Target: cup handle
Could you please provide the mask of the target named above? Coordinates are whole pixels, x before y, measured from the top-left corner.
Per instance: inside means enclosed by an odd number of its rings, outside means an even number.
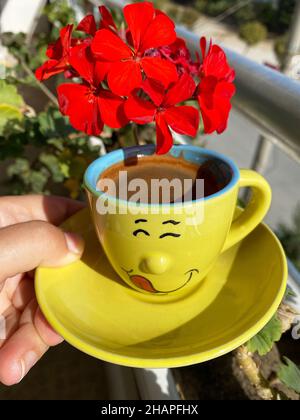
[[[246,237],[251,232],[255,229],[255,228],[263,219],[270,207],[271,203],[272,194],[270,186],[263,176],[252,170],[240,170],[240,175],[239,188],[246,187],[250,187],[253,192],[251,199],[246,207],[237,218],[233,221],[222,252],[225,251]]]

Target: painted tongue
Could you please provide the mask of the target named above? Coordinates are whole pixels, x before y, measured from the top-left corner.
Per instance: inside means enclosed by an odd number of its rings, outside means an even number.
[[[152,285],[150,281],[145,278],[141,276],[136,275],[130,277],[132,282],[139,288],[149,292],[156,293],[158,293],[157,292]]]

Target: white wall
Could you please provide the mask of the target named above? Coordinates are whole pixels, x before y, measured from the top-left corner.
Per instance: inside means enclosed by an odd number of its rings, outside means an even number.
[[[47,0],[7,0],[2,11],[0,18],[0,26],[1,32],[13,32],[15,33],[22,32],[27,34],[31,33],[35,26],[36,18],[38,17],[41,10],[44,6]]]

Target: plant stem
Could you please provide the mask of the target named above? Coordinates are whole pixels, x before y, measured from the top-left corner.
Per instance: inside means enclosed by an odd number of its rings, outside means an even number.
[[[134,141],[135,139],[135,143],[138,147],[140,145],[138,133],[138,128],[137,124],[133,123],[132,127],[133,131]]]
[[[276,392],[276,390],[272,389],[266,380],[262,376],[258,367],[253,357],[253,354],[247,350],[246,346],[240,346],[235,352],[235,356],[238,363],[243,372],[251,384],[255,388],[258,395],[262,400],[275,400],[280,399],[279,393]]]
[[[58,103],[56,98],[48,88],[38,80],[36,78],[34,74],[24,61],[19,55],[18,58],[24,70],[27,74],[29,76],[33,79],[34,79],[37,85],[41,90],[50,100],[55,106],[58,106]]]

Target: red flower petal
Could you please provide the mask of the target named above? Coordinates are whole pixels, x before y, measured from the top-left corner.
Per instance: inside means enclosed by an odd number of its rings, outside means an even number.
[[[218,134],[221,134],[227,129],[229,117],[230,112],[232,107],[230,102],[226,101],[225,100],[220,108],[220,116],[221,120],[219,125],[217,126],[216,130]]]
[[[156,48],[167,45],[171,44],[176,41],[177,36],[175,30],[175,24],[170,18],[163,14],[159,14],[150,24],[147,29],[143,36],[141,44],[139,50],[143,52],[151,48]]]
[[[228,82],[222,81],[223,82],[219,82],[217,86],[216,85],[215,95],[221,97],[225,98],[229,100],[233,97],[236,91],[234,84]]]
[[[199,85],[199,92],[203,94],[213,94],[213,93],[218,82],[218,79],[212,76],[208,76],[203,78]]]
[[[107,76],[108,72],[110,71],[111,67],[112,64],[109,62],[100,61],[96,61],[95,64],[95,73],[97,76],[97,80],[103,81]]]
[[[60,37],[56,42],[52,43],[49,44],[47,49],[46,54],[48,58],[58,60],[62,58],[63,54],[63,50],[62,45]]]
[[[60,38],[54,43],[49,45],[46,54],[51,59],[47,61],[41,66],[36,70],[36,75],[37,79],[41,81],[49,78],[54,75],[58,74],[67,70],[68,68],[68,57],[72,42],[71,38],[73,27],[73,25],[68,25],[60,30]]]
[[[59,105],[62,113],[70,117],[70,122],[75,129],[82,131],[89,135],[99,135],[103,129],[103,122],[100,115],[98,103],[98,98],[92,94],[91,90],[87,86],[80,84],[62,84],[57,88]]]
[[[214,77],[210,77],[203,80],[200,85],[198,100],[203,120],[205,133],[211,133],[216,131],[220,134],[226,129],[231,108],[230,100],[235,92],[235,88],[233,84],[223,81],[218,83]]]
[[[95,71],[95,59],[93,56],[89,45],[85,44],[81,44],[71,49],[69,60],[70,64],[78,73],[81,77],[87,81],[92,85],[96,86],[104,79],[99,79],[98,75]]]
[[[201,37],[200,42],[200,47],[202,54],[203,62],[206,56],[207,42],[205,37]]]
[[[228,64],[225,52],[217,45],[211,45],[207,54],[203,61],[201,68],[202,73],[203,72],[205,76],[213,76],[220,80],[224,79],[229,82],[233,81],[235,77],[235,71]]]
[[[164,87],[168,87],[172,83],[178,81],[178,75],[176,67],[174,64],[167,60],[162,59],[158,57],[144,57],[141,61],[142,67],[147,77],[158,81],[163,84]]]
[[[142,77],[140,65],[136,62],[132,60],[120,62],[113,63],[110,70],[108,74],[108,84],[112,92],[120,96],[127,96],[135,89],[140,87],[142,83]]]
[[[160,155],[167,153],[171,148],[173,145],[173,138],[169,128],[162,114],[158,114],[156,118],[156,128],[157,142],[156,153]]]
[[[192,77],[187,74],[183,74],[180,78],[177,83],[176,83],[170,88],[165,97],[164,105],[169,106],[173,106],[179,103],[189,99],[192,97],[196,89],[196,85]]]
[[[149,101],[143,100],[135,95],[131,95],[126,102],[124,107],[125,113],[128,119],[138,124],[145,124],[153,122],[156,111],[156,107]]]
[[[62,28],[60,31],[60,37],[62,45],[64,52],[67,52],[70,47],[71,47],[71,37],[73,29],[73,25],[67,25],[67,26]]]
[[[81,44],[71,49],[70,56],[69,60],[71,65],[76,71],[78,75],[87,81],[96,88],[100,82],[104,80],[112,64],[100,61],[96,61],[91,51],[90,43],[88,39]]]
[[[67,65],[65,61],[53,60],[48,60],[41,66],[37,69],[36,68],[35,74],[36,78],[40,81],[46,80],[53,76],[63,72],[67,69]]]
[[[121,98],[106,90],[102,90],[99,94],[99,104],[101,116],[105,124],[113,128],[120,128],[128,124],[128,120],[125,114],[124,110],[124,106],[125,100]]]
[[[215,92],[215,100],[217,104],[217,108],[219,109],[220,122],[216,129],[217,133],[219,134],[223,133],[226,129],[228,124],[229,115],[231,110],[231,105],[230,100],[235,93],[235,87],[233,84],[226,82],[220,82],[217,86]]]
[[[132,36],[130,31],[129,30],[128,28],[125,32],[126,41],[128,45],[132,48],[134,48]]]
[[[54,43],[50,43],[47,49],[46,54],[50,59],[54,59],[59,60],[63,57],[64,54],[66,54],[71,46],[71,38],[73,27],[73,25],[68,25],[60,30],[60,38],[56,41]]]
[[[162,103],[165,95],[165,89],[163,85],[159,82],[155,80],[147,78],[143,83],[141,87],[144,91],[150,97],[153,102],[157,107],[161,106]]]
[[[142,2],[144,3],[131,4],[124,7],[124,16],[131,34],[133,42],[133,45],[136,50],[139,50],[142,40],[146,30],[150,24],[153,20],[155,15],[155,10],[152,3],[148,2]]]
[[[130,48],[123,42],[119,36],[115,34],[111,31],[107,29],[102,29],[97,31],[94,39],[91,46],[92,50],[96,57],[105,61],[119,61],[123,59],[127,59],[132,57],[132,52]]]
[[[177,107],[168,108],[164,113],[164,117],[167,123],[175,132],[193,137],[195,137],[197,133],[199,126],[200,117],[199,115],[199,111],[195,108],[191,106],[181,106]]]
[[[94,17],[92,14],[88,14],[90,15],[85,16],[78,25],[77,28],[78,31],[81,31],[86,33],[87,34],[94,36],[96,32],[97,28],[96,27],[96,22]]]
[[[117,30],[117,28],[113,18],[109,10],[104,6],[100,6],[99,9],[100,15],[101,13],[102,18],[100,22],[100,29],[104,28],[108,29],[113,28],[111,29]]]
[[[220,134],[226,129],[229,113],[231,109],[231,105],[228,101],[221,104],[219,103],[217,108],[210,109],[205,107],[200,101],[199,103],[201,108],[201,112],[204,126],[204,131],[206,134],[210,134],[216,131]]]

